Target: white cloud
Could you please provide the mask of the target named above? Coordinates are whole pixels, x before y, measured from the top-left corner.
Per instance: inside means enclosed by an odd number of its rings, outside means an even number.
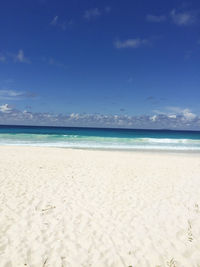
[[[194,10],[189,10],[191,11],[185,10],[187,11],[181,10],[173,9],[168,15],[155,15],[149,14],[146,16],[146,20],[150,22],[160,23],[165,21],[171,19],[173,23],[179,26],[186,26],[191,25],[197,21],[197,17],[198,13]]]
[[[196,20],[196,17],[194,13],[190,12],[177,12],[176,9],[173,9],[170,13],[171,18],[174,23],[179,26],[185,26],[193,24]]]
[[[178,116],[174,114],[170,114],[169,116],[168,114],[168,118],[176,119],[177,117]]]
[[[14,60],[15,62],[26,63],[31,63],[29,59],[24,56],[24,53],[22,49],[20,49],[17,54],[18,55],[14,55]]]
[[[92,9],[86,10],[83,16],[85,19],[89,20],[93,18],[99,17],[101,14],[100,10],[98,8],[94,8]]]
[[[122,41],[118,40],[114,42],[114,46],[119,49],[122,48],[137,48],[143,45],[145,45],[149,43],[150,42],[146,39],[134,38],[136,39],[129,39]]]
[[[182,115],[183,113],[184,118],[187,120],[194,120],[196,118],[196,114],[192,113],[189,109],[184,109]]]
[[[158,22],[156,23],[162,22],[166,20],[166,16],[164,15],[157,16],[155,15],[150,15],[150,14],[146,16],[146,20],[152,22]]]
[[[170,107],[172,106],[165,108],[173,113],[171,113],[167,116],[170,118],[170,117],[173,118],[177,117],[177,115],[181,115],[182,117],[182,119],[187,120],[194,120],[197,116],[196,114],[192,113],[190,109],[186,108],[183,109],[179,107]]]
[[[0,91],[0,99],[9,100],[19,100],[25,97],[25,98],[30,97],[35,97],[35,94],[28,92],[21,91],[11,90],[3,89],[1,90]]]
[[[83,18],[89,20],[99,17],[102,15],[107,14],[109,14],[111,10],[111,7],[109,6],[104,7],[101,11],[99,8],[92,8],[85,11],[83,15]]]
[[[154,116],[150,117],[150,120],[155,121],[156,121],[157,117],[157,115],[152,115]]]
[[[12,112],[12,107],[11,107],[7,104],[2,104],[4,105],[0,105],[0,112],[4,113],[8,113]]]

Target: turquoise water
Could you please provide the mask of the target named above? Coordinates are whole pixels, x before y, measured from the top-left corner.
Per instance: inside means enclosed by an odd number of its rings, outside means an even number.
[[[200,131],[180,131],[158,130],[143,130],[121,129],[109,129],[87,128],[52,127],[17,126],[0,126],[0,145],[18,145],[41,146],[63,147],[74,148],[113,149],[120,149],[137,150],[141,149],[152,150],[152,149],[159,150],[177,150],[200,151]]]

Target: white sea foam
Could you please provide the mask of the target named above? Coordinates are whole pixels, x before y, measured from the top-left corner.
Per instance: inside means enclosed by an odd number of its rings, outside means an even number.
[[[62,147],[71,148],[81,148],[104,149],[111,149],[144,150],[185,150],[200,151],[200,140],[196,139],[192,139],[158,138],[128,138],[106,137],[85,136],[75,135],[62,135],[24,134],[4,134],[6,135],[0,134],[0,145],[35,146]]]
[[[200,140],[188,139],[178,139],[162,138],[142,138],[142,141],[152,143],[159,143],[174,144],[195,144],[195,143],[200,145]]]
[[[193,151],[200,151],[200,146],[188,146],[190,145],[185,146],[181,145],[182,146],[173,145],[167,144],[169,145],[153,145],[147,144],[149,145],[141,144],[137,144],[133,145],[129,144],[122,144],[118,143],[118,144],[105,143],[101,143],[89,142],[91,143],[83,142],[78,142],[74,143],[70,142],[24,142],[19,141],[21,142],[0,142],[1,145],[5,145],[26,146],[30,146],[49,147],[53,147],[74,148],[80,148],[101,149],[106,149],[127,150],[174,150],[179,151],[177,150],[184,151],[188,151],[186,150]]]

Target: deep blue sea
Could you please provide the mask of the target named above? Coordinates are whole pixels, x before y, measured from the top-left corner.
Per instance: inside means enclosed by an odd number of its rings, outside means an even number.
[[[141,150],[175,150],[196,151],[200,151],[200,131],[183,131],[161,130],[144,130],[122,129],[113,129],[91,128],[55,127],[46,127],[24,126],[0,126],[0,145],[19,145],[59,147],[78,148],[106,149]]]

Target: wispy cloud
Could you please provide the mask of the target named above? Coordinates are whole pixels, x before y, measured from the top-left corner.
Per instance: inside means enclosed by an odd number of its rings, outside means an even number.
[[[124,48],[137,48],[141,46],[149,44],[149,41],[146,39],[136,38],[134,39],[128,39],[123,41],[117,40],[114,42],[114,46],[119,49]]]
[[[99,17],[101,14],[100,10],[98,9],[100,8],[95,8],[87,10],[84,12],[84,13],[83,17],[88,20],[92,19],[93,18]]]
[[[149,96],[144,100],[148,101],[152,101],[153,100],[154,102],[155,98],[154,96]]]
[[[181,9],[174,9],[168,14],[157,15],[149,14],[146,16],[146,20],[150,22],[160,23],[168,20],[168,21],[172,20],[171,21],[178,26],[186,26],[194,24],[196,21],[197,23],[198,16],[198,12],[194,10],[184,10],[183,8]]]
[[[53,65],[59,67],[65,68],[66,66],[62,63],[59,62],[53,58],[49,58],[48,63],[49,65]]]
[[[64,31],[71,25],[73,24],[73,21],[72,20],[66,21],[60,21],[59,17],[57,16],[55,16],[50,23],[50,25],[59,27],[61,29]]]
[[[185,52],[184,58],[185,60],[189,60],[192,56],[193,52],[192,50],[189,50]]]
[[[66,126],[79,126],[102,127],[133,128],[149,128],[156,129],[160,128],[177,129],[200,129],[200,117],[193,113],[188,109],[182,109],[176,108],[168,114],[160,113],[153,115],[129,116],[124,114],[118,115],[89,114],[72,113],[67,115],[63,114],[41,113],[33,112],[25,110],[21,111],[13,108],[7,104],[2,104],[4,105],[0,105],[0,123],[5,121],[9,124],[39,125]],[[123,108],[121,111],[125,111]]]
[[[150,104],[155,106],[156,105],[160,104],[161,101],[165,101],[167,99],[163,98],[158,98],[154,96],[151,95],[151,96],[146,97],[145,101],[146,101]]]
[[[26,56],[25,58],[24,52],[21,48],[16,55],[13,55],[14,60],[15,62],[26,63],[31,63],[31,62]]]
[[[131,84],[133,82],[133,78],[131,77],[129,77],[127,81],[127,82]]]
[[[36,97],[36,94],[35,94],[31,92],[19,91],[6,89],[2,89],[1,91],[0,89],[0,99],[3,100],[20,100],[24,98],[32,98]]]
[[[53,26],[57,25],[58,21],[58,16],[55,16],[51,22],[50,21],[50,25],[55,25]]]
[[[67,68],[67,66],[59,61],[55,59],[52,57],[46,58],[48,57],[42,57],[42,61],[48,64],[49,65],[51,65],[57,67],[63,68]]]
[[[103,15],[108,14],[111,12],[111,7],[109,6],[107,6],[105,7],[100,10],[100,9],[96,7],[97,8],[93,8],[86,10],[85,11],[83,15],[83,18],[89,21],[89,20],[94,19]]]
[[[30,64],[31,62],[31,60],[29,58],[25,57],[24,52],[22,49],[19,49],[17,53],[5,52],[0,54],[0,62],[4,62],[5,64],[5,62],[9,63],[10,61],[22,63],[26,63]]]
[[[2,63],[6,62],[6,57],[4,55],[0,54],[0,62],[4,62]]]
[[[150,14],[146,16],[146,20],[150,22],[154,22],[158,23],[161,22],[166,21],[167,17],[164,15],[157,15],[159,16],[155,15],[150,15]]]
[[[111,7],[110,6],[106,6],[105,8],[105,12],[108,13],[110,13],[111,9]]]
[[[177,12],[176,9],[174,9],[170,12],[170,16],[172,20],[176,25],[181,26],[185,26],[190,25],[196,22],[196,14],[193,12],[186,11],[184,12]]]

